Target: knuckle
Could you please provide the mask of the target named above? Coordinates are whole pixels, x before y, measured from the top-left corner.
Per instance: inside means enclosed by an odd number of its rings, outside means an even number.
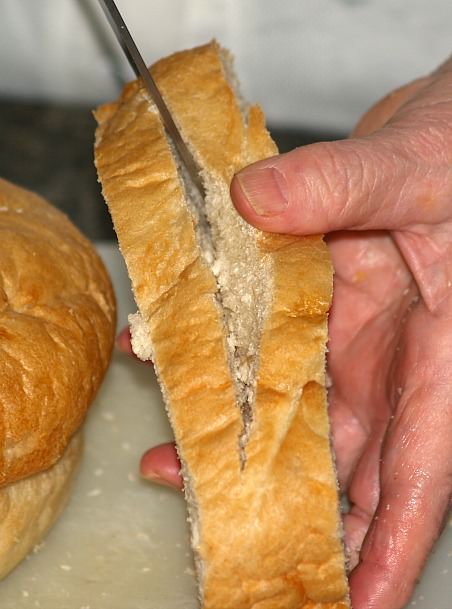
[[[414,111],[405,113],[385,129],[390,133],[396,152],[409,168],[409,176],[412,183],[416,185],[417,200],[428,202],[435,198],[440,197],[443,202],[447,196],[448,202],[447,208],[450,209],[450,199],[452,195],[452,100],[445,108],[440,108],[436,105],[419,108]]]
[[[356,205],[356,201],[362,199],[364,194],[375,182],[371,165],[366,158],[366,150],[357,145],[355,141],[342,141],[328,142],[316,144],[312,149],[313,154],[311,162],[314,169],[316,182],[313,186],[317,188],[329,224],[338,227],[344,225],[350,225],[350,219],[357,215],[362,216],[362,214],[357,214],[360,208]]]

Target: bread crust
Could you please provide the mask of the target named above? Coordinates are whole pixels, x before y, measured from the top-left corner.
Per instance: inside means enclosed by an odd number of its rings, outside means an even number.
[[[0,487],[51,467],[62,456],[72,436],[79,428],[106,371],[114,342],[116,316],[113,290],[105,268],[94,248],[63,214],[38,196],[4,180],[0,180]]]
[[[260,345],[260,361],[254,417],[246,450],[247,462],[241,469],[237,441],[244,425],[236,401],[226,345],[223,315],[216,299],[217,283],[197,244],[194,223],[186,205],[172,154],[158,117],[137,81],[128,85],[118,101],[97,110],[96,164],[133,286],[135,298],[152,343],[153,355],[184,470],[193,530],[193,543],[204,609],[345,609],[349,607],[337,498],[336,479],[330,449],[324,373],[327,318],[332,289],[332,270],[329,255],[322,238],[260,234],[256,237],[261,257],[269,264],[273,294]],[[245,125],[233,91],[225,78],[219,45],[213,43],[159,61],[151,70],[184,137],[188,141],[206,175],[227,189],[233,174],[247,164],[277,152],[265,128],[261,110],[251,106]]]
[[[42,539],[60,515],[68,499],[72,485],[82,454],[83,443],[82,438],[82,432],[78,431],[71,439],[62,457],[52,466],[48,469],[13,483],[0,489],[0,579],[4,578]]]

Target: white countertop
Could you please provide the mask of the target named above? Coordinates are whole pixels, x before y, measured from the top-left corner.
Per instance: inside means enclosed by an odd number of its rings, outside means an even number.
[[[8,609],[195,609],[197,605],[192,561],[189,547],[184,500],[177,492],[146,483],[138,477],[138,462],[141,455],[149,446],[171,439],[171,434],[162,405],[160,393],[151,368],[116,352],[106,379],[87,420],[85,457],[68,507],[43,544],[0,584],[0,608]],[[449,523],[431,558],[407,609],[452,609],[452,527]],[[100,244],[99,249],[111,273],[118,299],[120,328],[125,325],[128,313],[135,311],[123,263],[115,246]]]

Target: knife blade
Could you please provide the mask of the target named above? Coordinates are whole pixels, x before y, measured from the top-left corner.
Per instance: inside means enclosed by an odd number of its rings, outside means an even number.
[[[200,176],[200,170],[190,151],[184,141],[164,100],[139,51],[118,9],[114,0],[98,0],[115,35],[131,66],[137,77],[142,79],[149,94],[151,99],[157,107],[167,134],[174,144],[189,175],[192,181],[204,198],[205,192]]]

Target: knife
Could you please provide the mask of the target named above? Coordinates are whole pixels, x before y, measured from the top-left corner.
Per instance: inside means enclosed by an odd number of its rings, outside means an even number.
[[[118,9],[113,0],[98,0],[112,28],[114,33],[130,64],[137,77],[142,79],[149,94],[151,99],[157,107],[167,134],[174,144],[186,168],[191,179],[203,197],[205,196],[205,191],[200,176],[200,170],[196,162],[184,141],[163,98],[142,57]]]

